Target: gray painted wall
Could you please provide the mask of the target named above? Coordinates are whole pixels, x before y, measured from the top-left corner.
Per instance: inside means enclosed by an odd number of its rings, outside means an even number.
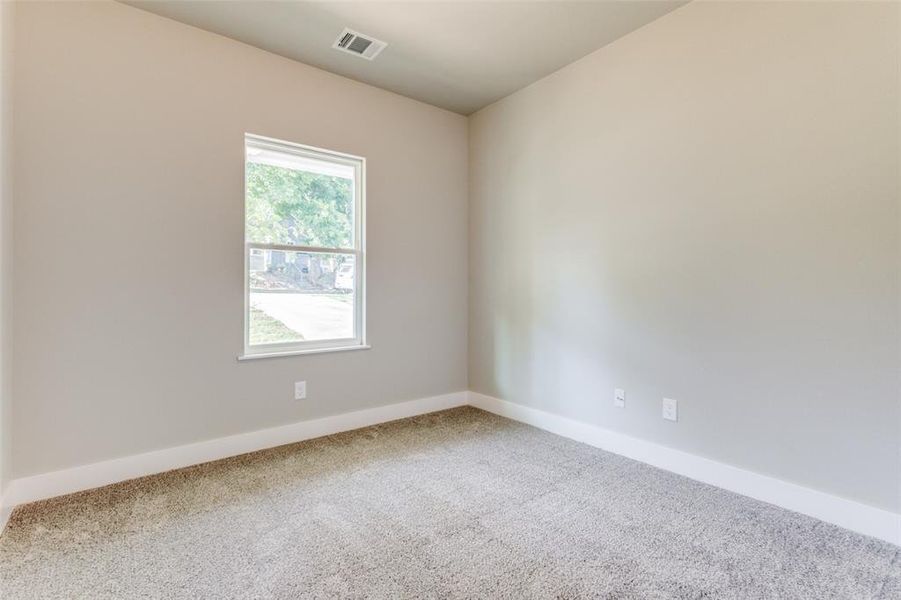
[[[12,177],[13,173],[12,130],[12,84],[14,27],[13,23],[15,4],[3,1],[0,5],[0,500],[11,478],[12,438],[12,269],[13,262],[12,227]]]
[[[14,474],[23,476],[316,417],[466,389],[467,312],[467,123],[461,116],[308,67],[222,37],[119,4],[105,3],[23,3],[16,17],[16,205]],[[242,362],[235,361],[242,350],[243,268],[243,136],[245,131],[367,157],[368,161],[368,324],[372,350]],[[293,381],[307,380],[308,401],[293,401]]]
[[[542,409],[891,510],[899,510],[899,161],[899,5],[895,3],[721,3],[693,2],[472,116],[470,124],[470,386],[473,390]],[[680,400],[680,421],[676,424],[660,419],[663,396]],[[626,409],[612,407],[614,387],[627,389]]]

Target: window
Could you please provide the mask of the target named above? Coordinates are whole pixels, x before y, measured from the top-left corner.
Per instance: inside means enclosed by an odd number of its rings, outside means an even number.
[[[365,348],[364,284],[365,270],[363,208],[365,159],[255,136],[247,135],[245,139],[245,329],[244,354],[247,358],[284,354],[358,348]]]

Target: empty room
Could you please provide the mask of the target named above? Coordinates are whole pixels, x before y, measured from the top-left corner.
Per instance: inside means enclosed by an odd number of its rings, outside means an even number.
[[[0,0],[0,599],[23,599],[720,599],[901,600],[901,1],[549,0],[540,1]]]

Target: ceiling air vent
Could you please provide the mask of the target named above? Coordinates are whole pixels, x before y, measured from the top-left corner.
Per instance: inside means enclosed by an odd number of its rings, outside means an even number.
[[[331,47],[372,61],[387,45],[387,43],[377,40],[369,36],[361,34],[350,29],[345,28]]]

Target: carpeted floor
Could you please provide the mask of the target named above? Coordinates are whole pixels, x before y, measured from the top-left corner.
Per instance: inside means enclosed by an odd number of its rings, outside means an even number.
[[[0,540],[0,596],[5,600],[24,598],[599,598],[811,598],[901,598],[901,549],[817,521],[714,488],[471,408],[462,408],[265,451],[17,508]]]

